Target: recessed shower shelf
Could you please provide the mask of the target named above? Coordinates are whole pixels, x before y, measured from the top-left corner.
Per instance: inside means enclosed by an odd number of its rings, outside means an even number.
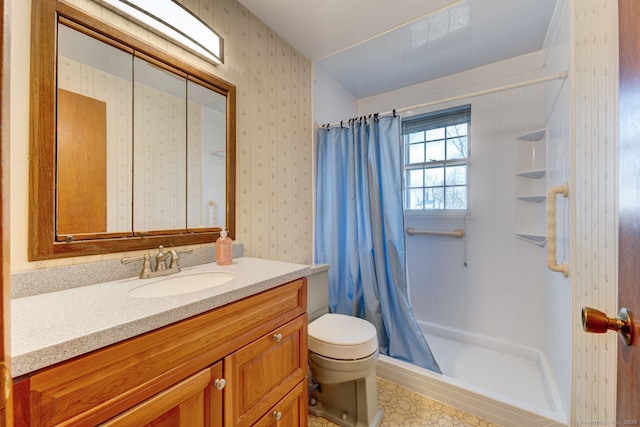
[[[516,138],[517,140],[534,141],[540,141],[545,136],[546,130],[547,129],[539,129],[519,136]]]
[[[517,196],[517,199],[520,200],[528,202],[536,203],[540,203],[546,200],[546,195],[542,194],[543,195],[525,195]]]
[[[532,179],[540,179],[545,176],[546,172],[546,170],[532,170],[528,171],[525,171],[517,173],[516,175],[519,176]]]
[[[546,235],[538,233],[515,233],[516,237],[523,240],[541,247],[545,246],[545,245],[547,241]]]
[[[516,209],[516,230],[515,237],[540,247],[544,247],[548,241],[542,224],[544,219],[543,210],[546,199],[545,177],[546,173],[546,128],[540,128],[517,136],[515,172],[516,179],[515,188]]]

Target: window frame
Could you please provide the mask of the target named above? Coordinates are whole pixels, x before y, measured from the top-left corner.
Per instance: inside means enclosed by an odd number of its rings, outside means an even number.
[[[406,215],[418,215],[461,216],[468,215],[469,209],[469,168],[471,156],[471,103],[450,108],[435,111],[402,119],[401,133],[402,141],[402,156],[403,160],[402,169],[403,176],[402,181],[403,209]],[[466,207],[462,209],[445,208],[435,209],[424,208],[424,203],[422,208],[409,208],[408,201],[408,192],[410,188],[420,188],[424,190],[428,188],[441,188],[446,195],[447,188],[460,187],[465,187],[466,195]],[[444,159],[428,161],[425,154],[424,162],[409,163],[410,154],[408,136],[416,132],[433,130],[436,129],[444,129],[443,144]],[[408,170],[415,169],[424,171],[430,168],[442,167],[446,176],[446,167],[459,166],[465,166],[465,185],[447,185],[445,175],[442,186],[427,186],[423,179],[422,187],[407,187]],[[466,123],[467,127],[466,140],[466,157],[449,159],[446,151],[447,141],[457,138],[457,136],[446,136],[446,127]],[[423,145],[429,143],[425,134]],[[431,141],[438,141],[438,138]]]

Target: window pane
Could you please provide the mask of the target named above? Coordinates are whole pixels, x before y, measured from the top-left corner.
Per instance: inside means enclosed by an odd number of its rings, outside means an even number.
[[[466,136],[461,138],[456,138],[447,140],[447,159],[458,159],[467,157],[467,140]]]
[[[461,186],[459,187],[446,187],[446,209],[467,209],[467,186]]]
[[[434,129],[428,130],[426,132],[426,140],[429,141],[437,140],[446,138],[445,137],[445,129],[443,128],[438,128]]]
[[[404,149],[404,197],[405,209],[424,210],[467,210],[468,186],[468,161],[470,154],[470,104],[403,120],[402,124]]]
[[[425,176],[425,186],[428,187],[442,186],[445,184],[444,177],[445,177],[444,172],[444,167],[440,167],[438,168],[430,168],[426,169],[424,174]]]
[[[446,185],[450,186],[451,185],[466,185],[466,165],[461,166],[450,166],[446,168]]]
[[[408,209],[423,209],[424,191],[421,187],[418,189],[410,189],[406,191],[406,202],[408,206]]]
[[[446,130],[446,136],[449,138],[462,136],[466,136],[468,135],[467,130],[467,123],[463,123],[456,125],[452,126],[448,126]]]
[[[426,144],[426,161],[437,161],[445,159],[445,143],[442,139],[441,141],[431,142]]]
[[[410,188],[417,187],[424,187],[424,169],[414,169],[407,172],[407,176],[406,187]]]
[[[437,187],[435,188],[425,188],[425,194],[424,209],[444,209],[444,187]]]
[[[425,144],[411,144],[409,147],[409,164],[416,163],[423,163],[425,158]]]
[[[418,132],[412,133],[408,135],[409,143],[421,142],[424,141],[424,133],[425,132],[422,131]]]

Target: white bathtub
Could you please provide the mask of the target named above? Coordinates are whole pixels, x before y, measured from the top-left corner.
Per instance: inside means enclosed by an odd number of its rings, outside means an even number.
[[[558,393],[543,354],[538,351],[440,326],[418,321],[444,374],[439,374],[381,354],[377,366],[377,376],[429,397],[504,426],[568,426],[568,420],[560,402]]]

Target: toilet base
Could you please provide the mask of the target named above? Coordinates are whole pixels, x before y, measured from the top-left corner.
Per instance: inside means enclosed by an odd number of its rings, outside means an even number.
[[[310,394],[308,410],[312,415],[323,417],[343,427],[377,427],[381,424],[383,411],[377,404],[377,392],[375,371],[364,378],[337,384],[322,384]]]

